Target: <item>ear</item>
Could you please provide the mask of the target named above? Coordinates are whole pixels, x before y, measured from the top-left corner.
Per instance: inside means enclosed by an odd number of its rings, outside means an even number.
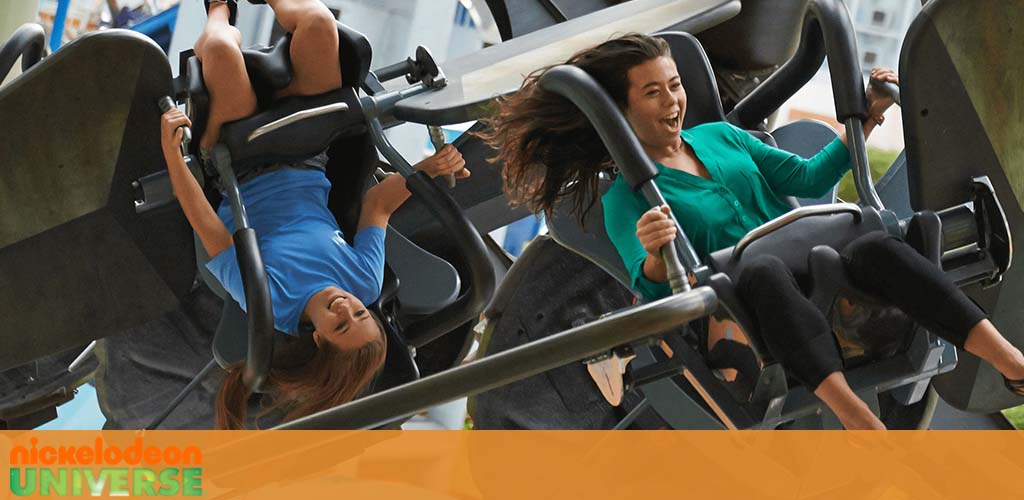
[[[315,329],[312,331],[312,335],[314,342],[318,349],[322,347],[322,339],[319,330]]]

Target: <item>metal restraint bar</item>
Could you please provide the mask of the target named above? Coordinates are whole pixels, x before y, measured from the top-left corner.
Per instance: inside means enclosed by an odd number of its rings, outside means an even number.
[[[699,287],[690,291],[631,308],[591,323],[478,360],[359,400],[278,426],[277,430],[354,429],[372,428],[459,398],[475,395],[575,361],[592,357],[615,347],[659,334],[714,312],[718,303],[716,294],[709,287]]]

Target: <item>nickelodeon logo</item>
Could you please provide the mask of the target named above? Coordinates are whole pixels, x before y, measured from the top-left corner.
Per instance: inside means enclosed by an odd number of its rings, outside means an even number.
[[[143,438],[137,437],[132,445],[124,447],[108,446],[102,438],[96,438],[92,445],[80,446],[39,446],[38,438],[30,438],[30,447],[14,446],[10,451],[10,491],[16,496],[197,496],[202,495],[201,473],[202,453],[198,447],[190,446],[183,449],[177,446],[160,447],[143,445]]]

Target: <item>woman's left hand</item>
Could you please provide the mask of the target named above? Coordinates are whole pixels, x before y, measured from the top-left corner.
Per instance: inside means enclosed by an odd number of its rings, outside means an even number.
[[[876,89],[874,85],[869,84],[866,93],[869,116],[878,123],[884,120],[883,115],[888,108],[892,106],[895,102],[891,96]],[[896,72],[892,68],[874,67],[870,75],[872,79],[892,83],[898,85],[899,81]]]
[[[446,175],[452,175],[460,179],[469,177],[470,173],[465,167],[466,163],[463,157],[456,147],[450,144],[446,144],[440,151],[416,164],[414,168],[427,173],[431,178]]]

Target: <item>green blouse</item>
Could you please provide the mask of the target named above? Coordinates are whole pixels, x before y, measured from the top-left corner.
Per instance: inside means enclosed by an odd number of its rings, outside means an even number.
[[[778,196],[817,198],[826,195],[850,168],[848,150],[838,137],[809,160],[769,146],[743,130],[725,122],[713,122],[682,130],[681,136],[708,170],[711,180],[655,163],[660,175],[654,181],[698,253],[703,257],[714,251],[734,245],[750,230],[789,211],[791,207]],[[607,232],[631,276],[633,287],[650,300],[670,295],[671,291],[667,283],[655,283],[643,276],[642,267],[647,254],[636,236],[636,222],[649,207],[640,194],[633,192],[620,175],[602,198]]]

